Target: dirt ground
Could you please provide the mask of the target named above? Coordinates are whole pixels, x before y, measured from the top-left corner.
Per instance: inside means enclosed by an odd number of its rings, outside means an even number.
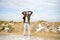
[[[49,34],[45,33],[44,35],[41,33],[36,35],[36,34],[29,36],[25,35],[27,36],[23,36],[22,34],[10,33],[1,32],[0,35],[0,40],[60,40],[60,34]],[[46,35],[45,36],[45,34],[46,34]]]

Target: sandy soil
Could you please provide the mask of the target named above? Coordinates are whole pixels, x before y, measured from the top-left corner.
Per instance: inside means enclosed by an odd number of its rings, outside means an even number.
[[[2,32],[0,33],[0,40],[60,40],[60,34],[51,34],[52,33],[48,34],[48,33],[42,34],[41,32],[40,34],[34,34],[35,35],[27,36],[28,35],[24,36],[23,35],[18,33],[17,35],[16,33],[5,33],[5,32]],[[46,35],[45,34],[46,34]]]
[[[27,36],[23,36],[17,35],[0,35],[0,40],[60,40],[60,38],[54,37],[38,37],[30,36],[32,37]]]

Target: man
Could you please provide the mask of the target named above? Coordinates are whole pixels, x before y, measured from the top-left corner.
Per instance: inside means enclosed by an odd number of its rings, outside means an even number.
[[[25,11],[21,13],[23,14],[23,19],[24,27],[24,35],[25,37],[26,27],[28,27],[28,32],[30,36],[30,18],[32,14],[32,11]]]

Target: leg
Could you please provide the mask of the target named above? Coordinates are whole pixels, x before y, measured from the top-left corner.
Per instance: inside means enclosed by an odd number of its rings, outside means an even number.
[[[28,35],[30,35],[30,24],[26,24],[28,25]]]
[[[26,32],[26,23],[24,23],[24,36]]]

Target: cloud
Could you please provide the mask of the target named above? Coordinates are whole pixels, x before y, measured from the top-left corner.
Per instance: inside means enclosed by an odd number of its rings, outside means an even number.
[[[7,20],[11,21],[9,20],[14,21],[22,21],[22,16],[24,15],[20,14],[9,13],[5,14],[7,13],[3,14],[0,14],[0,20]]]
[[[0,5],[4,7],[11,8],[20,9],[21,10],[22,9],[29,8],[33,9],[31,8],[39,8],[44,9],[52,7],[57,5],[58,1],[57,3],[57,0],[52,0],[54,1],[50,0],[49,1],[47,0],[2,0]]]
[[[60,19],[59,18],[60,18],[59,14],[60,15],[59,9],[60,10],[59,8],[60,8],[60,6],[59,5],[60,3],[59,3],[59,0],[0,0],[0,18],[2,20],[4,19],[4,20],[7,20],[8,19],[8,20],[21,21],[22,20],[22,14],[21,13],[22,11],[25,11],[25,10],[32,10],[33,11],[33,14],[32,14],[31,19],[32,21],[35,21],[35,20],[43,20],[44,19],[44,20],[53,21],[55,20],[55,21],[59,21]],[[1,10],[4,12],[1,12]],[[4,10],[4,9],[6,9]],[[21,17],[19,18],[19,17]],[[3,9],[3,10],[2,10]],[[8,10],[7,10],[8,9]],[[3,14],[2,14],[3,13]],[[17,14],[16,14],[17,13]]]
[[[31,15],[31,21],[36,21],[41,20],[54,21],[60,21],[59,17],[60,19],[60,16],[59,15],[55,16],[57,15],[50,15],[44,14],[46,15],[34,13]],[[23,19],[23,15],[21,14],[8,13],[6,14],[7,13],[3,14],[0,14],[0,20],[9,20],[13,21],[11,20],[16,21],[23,21],[22,17]]]
[[[59,17],[60,19],[60,15],[51,15],[47,14],[43,15],[45,14],[40,14],[34,13],[33,15],[32,13],[31,20],[31,21],[35,21],[42,20],[46,20],[51,22],[52,20],[52,22],[55,21],[59,22],[60,21]]]

